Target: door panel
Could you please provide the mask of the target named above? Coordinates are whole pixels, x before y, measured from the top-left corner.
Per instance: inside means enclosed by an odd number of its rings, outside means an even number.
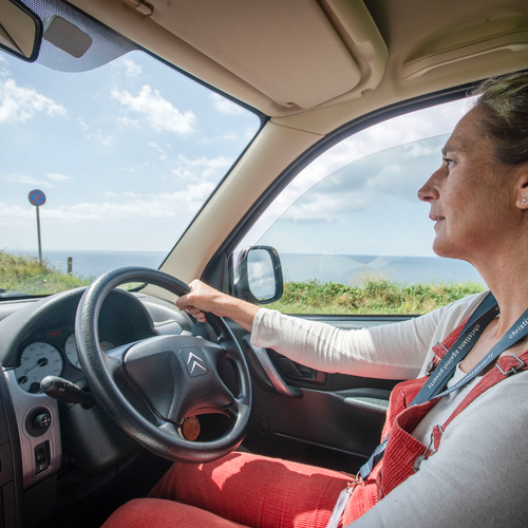
[[[270,371],[256,356],[255,351],[248,345],[249,335],[240,327],[231,321],[230,326],[239,340],[248,360],[253,382],[254,399],[251,419],[243,446],[253,452],[278,457],[352,473],[356,473],[379,443],[391,390],[398,380],[384,380],[318,372],[293,362],[272,350],[263,351],[274,368]],[[379,324],[394,323],[408,317],[301,316],[306,319],[314,319],[347,329],[356,329]],[[280,376],[280,385],[270,379],[274,375]]]

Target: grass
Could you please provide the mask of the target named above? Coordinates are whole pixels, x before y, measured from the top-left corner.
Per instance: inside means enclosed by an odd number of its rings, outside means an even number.
[[[49,262],[45,262],[40,266],[38,260],[31,256],[16,256],[0,250],[0,288],[15,291],[19,293],[37,295],[42,295],[51,294],[90,284],[93,281],[77,275],[69,275],[52,266]]]
[[[331,282],[322,282],[314,281],[285,283],[283,297],[278,301],[266,306],[284,313],[316,314],[423,314],[472,294],[483,291],[484,287],[480,284],[472,282],[456,283],[419,283],[409,286],[390,281],[381,277],[374,278],[363,278],[360,285],[354,286],[349,286]]]
[[[457,283],[420,283],[408,286],[391,281],[381,276],[363,277],[361,284],[349,286],[331,282],[289,282],[284,284],[284,294],[281,300],[266,306],[284,313],[313,314],[423,314],[466,296],[483,291],[484,287],[480,284],[471,282]],[[0,250],[0,288],[26,294],[39,295],[51,294],[78,287],[89,285],[93,279],[64,273],[46,261],[41,268],[36,258],[29,256],[16,256]],[[126,289],[137,287],[141,283],[131,283],[121,286]]]
[[[71,275],[63,272],[46,261],[40,266],[36,257],[15,255],[0,250],[0,288],[23,294],[36,295],[48,295],[75,288],[89,285],[94,279],[93,277],[87,278],[77,274]],[[138,287],[143,283],[134,282],[122,285],[121,288],[128,290]]]

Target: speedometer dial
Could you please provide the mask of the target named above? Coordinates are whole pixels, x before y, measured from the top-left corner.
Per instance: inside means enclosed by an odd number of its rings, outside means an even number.
[[[67,339],[65,343],[65,351],[68,359],[76,368],[80,369],[80,363],[78,355],[76,343],[74,334],[71,334]]]
[[[100,344],[101,349],[105,352],[107,352],[112,349],[116,347],[115,346],[112,342],[108,341],[102,341]]]
[[[81,369],[80,360],[79,360],[77,348],[74,334],[71,334],[67,339],[65,343],[65,351],[68,359],[76,368]],[[101,349],[106,352],[116,347],[114,344],[108,341],[102,341],[100,344]]]
[[[27,346],[23,351],[21,357],[20,366],[16,368],[16,376],[19,384],[22,389],[28,392],[35,393],[40,391],[40,381],[45,377],[51,375],[56,376],[60,376],[63,368],[63,359],[59,351],[51,344],[44,342],[36,342]]]

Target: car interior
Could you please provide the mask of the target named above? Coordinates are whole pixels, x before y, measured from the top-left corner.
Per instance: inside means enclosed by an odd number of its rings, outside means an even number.
[[[283,296],[283,276],[279,253],[270,245],[244,246],[244,237],[280,194],[306,166],[343,139],[395,117],[466,97],[479,81],[528,68],[528,10],[525,0],[287,0],[221,1],[215,0],[0,0],[0,42],[2,53],[30,63],[38,58],[42,38],[80,60],[101,35],[113,35],[121,51],[140,49],[258,116],[260,128],[185,229],[157,271],[130,267],[115,270],[95,280],[89,288],[77,288],[50,296],[0,297],[0,354],[4,375],[0,382],[0,527],[99,527],[116,508],[133,498],[145,497],[174,461],[198,463],[218,458],[237,448],[355,474],[378,444],[392,387],[399,381],[397,372],[383,380],[320,372],[294,362],[276,352],[251,345],[248,332],[233,322],[209,315],[206,325],[174,307],[174,299],[188,291],[188,283],[197,278],[220,290],[263,306]],[[351,329],[406,320],[414,315],[307,315],[299,316]],[[273,284],[262,294],[251,281],[254,262],[266,261]],[[32,382],[24,368],[42,354],[33,368],[46,366],[46,376],[55,376],[55,385]],[[100,46],[91,66],[111,60],[113,48]],[[172,347],[185,352],[181,361],[166,351]],[[129,292],[117,287],[130,281],[140,285]],[[90,35],[78,28],[94,27]]]

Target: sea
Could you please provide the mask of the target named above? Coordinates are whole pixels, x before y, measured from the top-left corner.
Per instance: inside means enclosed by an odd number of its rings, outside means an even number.
[[[383,278],[407,285],[423,282],[432,282],[436,283],[473,281],[484,285],[484,281],[473,267],[466,262],[436,257],[345,255],[321,254],[286,254],[280,255],[285,281],[303,281],[314,280],[322,282],[330,281],[350,285],[360,284],[363,278]],[[43,259],[56,268],[66,272],[68,257],[72,257],[73,273],[88,278],[94,278],[112,269],[123,266],[141,266],[158,269],[167,254],[162,252],[94,251],[68,251],[50,250],[43,252]],[[38,256],[35,250],[5,250],[13,254]]]

